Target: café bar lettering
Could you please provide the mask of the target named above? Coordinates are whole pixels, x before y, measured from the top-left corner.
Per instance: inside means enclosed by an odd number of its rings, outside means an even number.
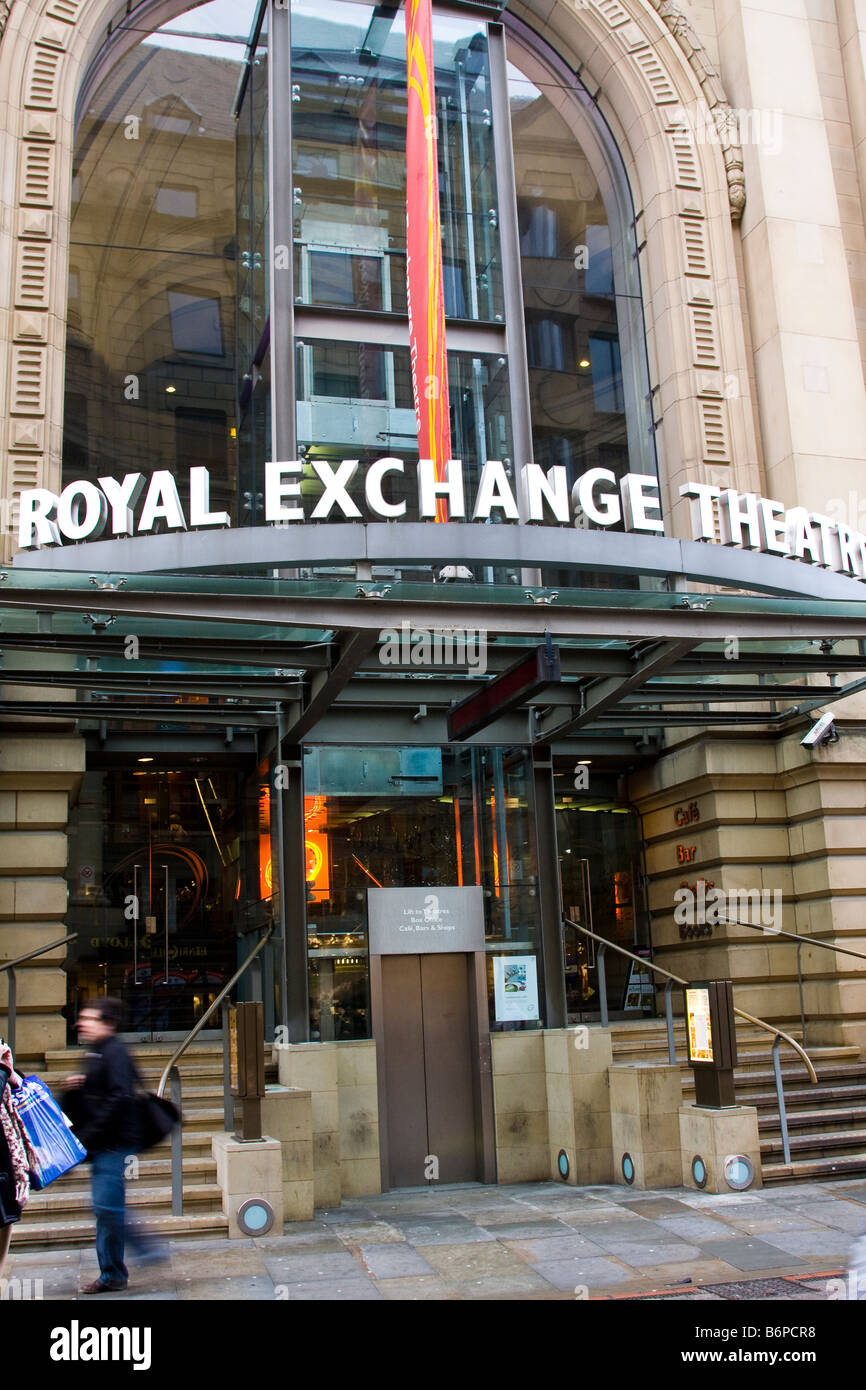
[[[520,469],[516,491],[504,462],[490,459],[482,467],[470,512],[462,462],[450,461],[439,479],[432,460],[419,460],[412,471],[401,458],[384,457],[366,466],[362,475],[366,518],[349,489],[361,466],[358,459],[345,459],[335,466],[323,459],[266,462],[264,484],[264,520],[268,524],[289,525],[308,521],[397,521],[407,514],[407,500],[390,501],[384,493],[389,476],[415,472],[420,520],[500,521],[607,527],[622,525],[627,532],[664,535],[658,480],[649,475],[631,472],[618,480],[612,470],[598,467],[583,473],[569,489],[567,469],[559,464],[546,471],[534,462]],[[232,525],[228,512],[210,507],[210,472],[205,466],[189,469],[188,509],[185,513],[174,474],[167,470],[128,473],[119,481],[110,477],[71,481],[58,495],[44,488],[22,489],[19,499],[19,546],[24,549],[97,539],[107,530],[114,536],[153,533],[159,521],[170,531]],[[823,515],[717,485],[687,482],[679,490],[691,503],[693,538],[793,558],[866,581],[866,536]],[[315,499],[302,496],[302,483],[317,479],[323,490]]]

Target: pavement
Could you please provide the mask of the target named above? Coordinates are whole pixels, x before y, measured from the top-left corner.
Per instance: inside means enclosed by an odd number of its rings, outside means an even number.
[[[316,1212],[314,1221],[286,1225],[284,1234],[242,1240],[210,1239],[174,1240],[164,1247],[166,1259],[154,1266],[131,1266],[128,1290],[92,1298],[78,1292],[99,1275],[94,1248],[15,1253],[14,1237],[0,1296],[86,1303],[159,1301],[562,1300],[658,1299],[708,1301],[762,1299],[818,1301],[852,1296],[842,1282],[851,1246],[866,1230],[866,1179],[833,1182],[793,1184],[752,1192],[711,1195],[683,1188],[645,1193],[621,1186],[570,1187],[551,1182],[499,1187],[478,1184],[405,1190],[345,1201],[339,1209]]]

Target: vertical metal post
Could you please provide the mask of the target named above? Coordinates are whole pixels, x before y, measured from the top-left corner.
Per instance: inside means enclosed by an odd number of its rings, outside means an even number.
[[[294,360],[294,217],[292,124],[291,23],[289,6],[269,7],[268,116],[269,129],[268,166],[270,213],[270,233],[268,279],[270,290],[271,424],[272,456],[274,460],[290,461],[296,458],[295,378]]]
[[[541,948],[544,985],[546,1027],[563,1029],[568,1023],[565,987],[565,969],[562,918],[562,898],[558,851],[553,771],[550,749],[534,749],[530,759],[530,800],[536,849]]]
[[[134,943],[134,974],[133,983],[135,987],[139,984],[138,971],[138,944],[140,908],[138,890],[138,876],[141,865],[135,864],[133,868],[134,879],[133,890],[133,900],[134,912],[133,921]]]
[[[226,998],[221,1006],[222,1024],[223,1064],[223,1120],[225,1132],[232,1132],[234,1128],[233,1099],[231,1089],[230,1062],[229,1013],[230,1005]]]
[[[804,1006],[804,997],[801,958],[802,943],[798,941],[797,950],[797,971],[800,1015],[802,1040],[802,1044],[806,1046],[806,1024]]]
[[[602,1027],[607,1028],[609,1024],[609,1018],[607,1000],[605,959],[606,943],[600,943],[597,952],[597,969],[599,989],[599,996]]]
[[[288,986],[287,963],[288,914],[287,873],[286,874],[284,807],[283,793],[274,785],[271,802],[276,811],[276,843],[277,877],[279,885],[279,948],[281,952],[279,966],[280,1024],[286,1030],[288,1025]],[[286,717],[282,705],[277,705],[277,744],[276,761],[280,762],[286,723]]]
[[[183,1214],[182,1121],[172,1129],[171,1144],[171,1159],[172,1215],[179,1216]],[[169,1078],[171,1102],[182,1112],[182,1091],[180,1074],[177,1067],[172,1067]]]
[[[16,1044],[17,985],[15,967],[10,967],[7,972],[8,978],[8,1023],[6,1040],[14,1057]]]
[[[499,883],[495,885],[502,894],[504,935],[507,941],[512,936],[511,917],[510,884],[507,880],[507,867],[508,863],[504,773],[503,768],[503,749],[494,747],[492,754],[493,768],[493,792],[495,808],[495,814],[493,830],[496,860],[498,864]]]
[[[284,914],[285,931],[286,983],[288,1043],[300,1042],[309,1040],[309,1016],[306,905],[306,861],[304,821],[303,749],[297,746],[287,748],[280,744],[280,757],[286,785],[279,793],[283,801],[282,846],[283,879],[281,883],[281,910]]]
[[[772,1051],[777,1098],[778,1102],[784,1162],[790,1164],[791,1158],[787,1120],[783,1089],[783,1085],[779,1055],[781,1037],[777,1034],[774,1040]]]
[[[671,993],[674,982],[671,978],[665,985],[665,1007],[669,1060],[672,1065],[677,1061],[676,1055]]]
[[[165,876],[164,918],[165,946],[165,983],[167,987],[169,983],[169,868],[167,864],[163,865]]]
[[[517,500],[521,521],[527,521],[525,499],[521,476],[523,468],[533,460],[531,421],[531,397],[527,361],[519,232],[504,32],[501,23],[489,23],[487,27],[491,91],[492,122],[505,319],[512,439]],[[523,569],[520,582],[540,584],[540,569]]]

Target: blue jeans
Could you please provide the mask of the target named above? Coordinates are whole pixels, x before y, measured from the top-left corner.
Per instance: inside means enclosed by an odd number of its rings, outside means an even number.
[[[128,1271],[124,1261],[124,1250],[126,1241],[142,1256],[153,1253],[153,1243],[142,1236],[134,1226],[127,1226],[125,1216],[125,1184],[124,1173],[126,1154],[120,1150],[95,1154],[92,1159],[92,1199],[96,1222],[96,1251],[100,1269],[100,1280],[104,1283],[127,1283]]]

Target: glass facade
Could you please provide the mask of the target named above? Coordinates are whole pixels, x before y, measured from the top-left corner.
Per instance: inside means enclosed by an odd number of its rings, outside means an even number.
[[[238,516],[236,386],[237,329],[235,320],[237,240],[235,219],[236,133],[233,104],[255,6],[241,3],[207,5],[185,17],[203,30],[199,39],[177,37],[178,21],[147,37],[120,59],[90,98],[80,120],[74,156],[63,460],[65,480],[167,469],[179,475],[198,464],[211,470],[211,503]]]
[[[164,469],[177,477],[182,503],[189,468],[210,470],[210,508],[227,511],[233,527],[263,525],[265,464],[276,458],[297,458],[307,522],[365,519],[364,471],[379,458],[397,464],[382,478],[382,500],[394,520],[419,521],[415,466],[418,454],[406,294],[406,61],[403,11],[340,0],[292,3],[290,81],[283,83],[269,7],[217,0],[184,13],[124,53],[87,96],[75,143],[63,462],[64,482]],[[523,459],[515,456],[521,426],[541,467],[564,469],[568,488],[589,468],[654,473],[633,224],[621,212],[627,192],[621,167],[601,159],[576,77],[570,92],[545,80],[542,59],[520,38],[467,11],[434,13],[433,39],[451,444],[472,497],[487,461],[500,460],[515,492]],[[367,887],[479,886],[483,892],[490,1028],[541,1027],[546,1019],[540,889],[558,851],[543,839],[529,745],[422,746],[318,739],[313,727],[301,756],[310,1037],[322,1041],[371,1037]],[[80,932],[70,976],[70,1013],[97,991],[121,994],[140,1035],[187,1030],[246,952],[244,933],[278,915],[282,824],[265,746],[192,760],[184,731],[167,723],[154,768],[105,753],[89,720],[88,771],[71,830],[69,927]],[[642,950],[649,945],[637,824],[611,788],[603,801],[569,793],[569,773],[557,766],[554,796],[563,911],[612,941]],[[422,552],[386,572],[396,582],[476,581],[490,600],[513,599],[527,572],[468,564],[440,573]],[[535,961],[539,983],[538,1018],[505,1022],[495,1011],[494,960]],[[598,1011],[596,960],[572,929],[561,940],[569,1021]],[[607,1000],[612,1013],[649,1009],[652,1001],[611,960]],[[334,469],[345,459],[356,461],[344,516],[316,515]],[[334,580],[335,565],[282,572],[300,585]],[[195,679],[195,659],[162,662],[155,643],[154,670]],[[276,242],[277,206],[290,206],[290,246]],[[503,262],[504,224],[514,232],[520,264]],[[527,355],[517,354],[510,314],[522,318]],[[275,342],[281,333],[291,346],[277,377]],[[137,734],[146,727],[131,713],[115,726]],[[328,647],[334,635],[325,629],[308,640]],[[500,186],[513,157],[514,186]]]

